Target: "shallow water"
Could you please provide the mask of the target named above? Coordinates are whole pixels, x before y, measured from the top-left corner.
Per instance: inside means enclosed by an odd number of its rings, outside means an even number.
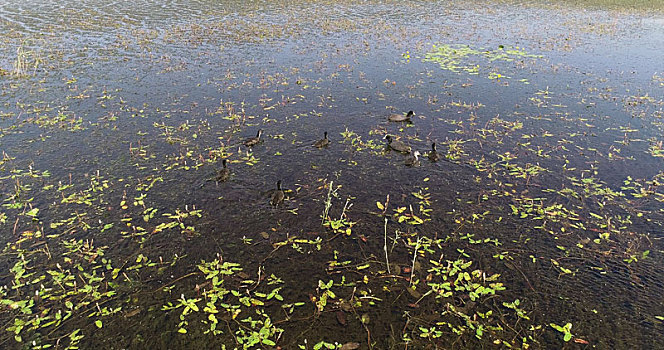
[[[131,348],[315,348],[358,342],[361,349],[518,347],[551,348],[589,347],[619,349],[663,348],[662,193],[663,75],[659,50],[664,44],[661,9],[601,5],[586,8],[567,2],[360,2],[354,1],[268,2],[171,2],[167,5],[92,0],[81,2],[6,2],[0,5],[0,26],[6,34],[0,44],[0,142],[1,238],[6,247],[0,256],[3,337],[2,348],[80,347]],[[405,167],[405,155],[386,150],[384,136],[390,134],[424,153],[435,141],[442,159],[434,164],[424,156],[419,167]],[[244,271],[214,278],[199,267],[213,261],[240,263]],[[287,199],[278,207],[270,206],[270,191],[282,179]],[[213,181],[224,157],[234,175],[224,184]],[[412,123],[389,123],[388,114],[416,111]],[[263,141],[249,150],[240,143],[264,129]],[[322,150],[311,146],[327,130],[331,144]],[[473,261],[460,271],[450,267]]]

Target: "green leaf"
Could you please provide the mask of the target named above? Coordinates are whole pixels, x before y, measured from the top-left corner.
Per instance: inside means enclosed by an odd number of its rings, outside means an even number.
[[[185,334],[187,333],[187,330],[183,328],[179,328],[181,329],[178,329],[178,333]]]
[[[103,325],[101,320],[97,320],[96,319],[95,324],[98,328],[102,328]]]
[[[605,219],[603,217],[599,215],[592,212],[589,212],[590,215],[601,220],[601,219]]]

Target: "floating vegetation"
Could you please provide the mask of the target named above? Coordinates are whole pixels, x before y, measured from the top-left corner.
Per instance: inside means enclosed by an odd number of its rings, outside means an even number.
[[[0,62],[0,268],[0,349],[150,348],[291,349],[557,348],[584,345],[599,348],[663,348],[664,307],[662,303],[664,204],[662,73],[651,47],[662,35],[656,15],[630,10],[569,7],[569,3],[533,3],[526,7],[498,2],[399,2],[314,1],[225,4],[209,9],[198,3],[134,5],[104,1],[80,11],[64,4],[39,4],[26,16],[11,2],[0,4],[3,58]]]
[[[13,68],[11,71],[11,75],[18,77],[23,77],[32,76],[36,75],[38,69],[43,62],[42,58],[33,50],[26,49],[25,44],[26,43],[22,43],[16,50],[16,58],[13,64]]]
[[[518,59],[523,65],[523,61],[527,59],[534,60],[544,57],[539,55],[528,54],[524,48],[514,47],[505,47],[501,45],[496,49],[492,50],[484,49],[474,49],[467,45],[455,44],[434,44],[428,52],[424,55],[423,61],[437,63],[442,69],[457,73],[466,73],[471,75],[486,74],[486,78],[494,80],[508,79],[512,78],[502,74],[494,70],[500,70],[500,67],[494,67],[490,64],[512,62]],[[525,79],[521,82],[527,82]]]
[[[61,247],[49,247],[48,243],[42,241],[32,245],[33,249],[24,249],[17,247],[21,243],[43,238],[39,231],[31,235],[22,234],[25,238],[4,250],[3,255],[12,257],[16,262],[9,270],[12,277],[11,284],[0,290],[1,296],[0,304],[7,310],[3,319],[9,317],[14,319],[6,329],[17,343],[28,342],[34,348],[47,348],[57,346],[68,348],[76,348],[85,335],[81,330],[70,326],[84,322],[94,323],[95,327],[102,328],[105,319],[125,313],[134,306],[119,299],[128,289],[136,288],[144,271],[149,270],[153,273],[163,273],[164,269],[177,261],[177,257],[169,263],[160,258],[157,263],[139,253],[134,260],[115,265],[111,259],[105,256],[106,247],[95,246],[92,240],[73,239],[62,241]]]

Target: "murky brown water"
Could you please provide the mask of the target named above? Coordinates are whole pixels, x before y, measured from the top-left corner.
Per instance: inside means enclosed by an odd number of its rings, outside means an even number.
[[[661,348],[664,317],[662,156],[664,76],[660,50],[664,45],[661,8],[583,7],[566,3],[504,2],[493,3],[441,2],[207,2],[131,3],[92,0],[80,2],[5,2],[0,5],[0,87],[0,172],[2,245],[7,245],[0,257],[2,348],[195,348],[307,348],[356,343],[363,349],[502,348]],[[219,299],[242,311],[205,312],[213,284],[196,265],[216,260],[241,263],[244,273],[226,277],[224,286],[236,292]],[[442,159],[434,164],[424,156],[418,167],[405,167],[405,155],[385,149],[384,135],[390,134],[425,154],[435,141]],[[330,199],[329,221],[343,222],[341,232],[320,224],[331,183],[337,194]],[[282,179],[287,199],[276,208],[269,204],[276,181]],[[473,261],[467,276],[448,270],[443,278],[438,267]],[[412,123],[389,123],[388,114],[415,111]],[[224,183],[213,181],[224,157],[233,175]],[[197,298],[198,311],[163,306]],[[262,142],[250,149],[240,143],[263,129]],[[310,146],[327,131],[331,144],[322,150]],[[389,194],[387,227],[377,202],[384,203]],[[215,313],[222,334],[207,333]],[[505,287],[483,294],[493,277]],[[251,333],[268,341],[251,346]],[[278,286],[282,300],[266,296]],[[570,324],[568,340],[557,327]],[[331,279],[333,296],[322,297]],[[449,281],[450,296],[438,291]],[[387,271],[384,244],[392,267]]]

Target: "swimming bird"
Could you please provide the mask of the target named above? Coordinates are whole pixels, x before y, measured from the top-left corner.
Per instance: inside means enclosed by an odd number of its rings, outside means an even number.
[[[247,139],[243,141],[243,144],[248,147],[251,147],[257,144],[261,141],[260,138],[263,132],[263,130],[261,129],[259,130],[258,131],[256,137],[247,138]]]
[[[415,166],[419,165],[419,158],[420,152],[418,151],[414,151],[413,153],[406,158],[405,163],[406,166]]]
[[[415,114],[414,113],[411,109],[405,116],[402,114],[390,114],[392,115],[388,116],[388,120],[392,122],[399,122],[410,121],[411,117]]]
[[[271,197],[270,204],[275,207],[284,202],[285,194],[281,187],[282,180],[278,180],[277,182],[277,186],[276,190],[272,193]]]
[[[327,136],[328,134],[326,130],[324,133],[324,138],[316,141],[313,145],[314,147],[319,148],[327,147],[328,146],[330,142]]]
[[[222,163],[223,167],[218,172],[216,179],[217,182],[224,182],[228,180],[230,176],[230,169],[227,168],[227,159],[223,159]]]
[[[440,156],[437,152],[436,147],[436,142],[432,143],[432,147],[430,151],[429,151],[427,155],[430,161],[432,162],[436,162],[439,160]]]
[[[383,138],[387,139],[389,148],[402,153],[410,153],[411,151],[411,147],[400,141],[392,139],[391,135],[387,135]]]

